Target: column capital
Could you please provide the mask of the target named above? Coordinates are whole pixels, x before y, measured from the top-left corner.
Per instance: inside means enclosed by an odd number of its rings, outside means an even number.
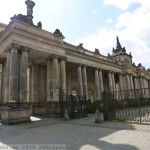
[[[109,70],[108,69],[108,73],[113,73],[113,71]]]
[[[84,64],[78,63],[78,67],[82,67],[83,65]]]
[[[83,63],[83,68],[87,68],[88,66],[84,64]]]
[[[10,45],[6,48],[5,52],[6,52],[10,53],[12,49],[17,49],[17,50],[21,48],[21,46],[17,44],[14,44],[14,43]]]
[[[27,47],[23,47],[22,45],[21,50],[23,52],[30,52],[31,49]]]
[[[115,74],[119,76],[124,74],[123,73],[117,72]]]
[[[53,60],[55,58],[59,59],[61,57],[58,55],[54,54],[49,56],[45,59],[48,61],[49,60]]]
[[[133,76],[133,74],[131,73],[129,73],[129,76]]]
[[[144,77],[143,75],[143,79],[146,79],[145,75]]]
[[[11,50],[14,49],[18,49],[16,50],[21,49],[21,46],[17,44],[14,43],[12,44],[7,48]]]
[[[48,56],[54,58],[60,59],[59,58],[61,57],[59,55],[55,54]]]
[[[140,76],[142,75],[138,76],[138,78],[143,78],[145,76]]]
[[[60,56],[60,60],[67,61],[67,57],[65,56]]]
[[[95,67],[95,71],[99,71],[99,68],[97,67]]]
[[[103,71],[104,69],[99,68],[99,71]]]
[[[127,72],[125,72],[121,74],[124,76],[129,75],[131,75]]]
[[[53,60],[53,57],[49,56],[44,60],[49,61]]]

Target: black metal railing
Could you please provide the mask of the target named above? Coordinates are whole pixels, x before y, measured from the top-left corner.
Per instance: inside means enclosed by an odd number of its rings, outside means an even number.
[[[138,89],[134,90],[122,91],[108,92],[104,92],[102,93],[103,101],[103,108],[104,120],[125,120],[141,122],[150,122],[150,89]]]

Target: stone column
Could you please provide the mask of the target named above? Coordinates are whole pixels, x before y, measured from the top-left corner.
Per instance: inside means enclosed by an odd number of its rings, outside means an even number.
[[[81,64],[79,64],[78,67],[78,82],[79,92],[79,96],[83,96],[83,86],[82,77]]]
[[[140,77],[140,85],[141,97],[144,98],[145,97],[144,86],[143,77]]]
[[[42,103],[46,101],[46,69],[45,65],[39,65],[39,102]]]
[[[2,68],[1,81],[1,103],[4,104],[5,96],[5,89],[6,75],[6,60],[3,60],[2,64]]]
[[[103,78],[102,74],[102,70],[99,70],[99,77],[100,87],[100,91],[103,92],[104,90]]]
[[[10,51],[8,51],[7,54],[6,69],[6,73],[5,82],[5,94],[4,103],[7,103],[9,100],[9,84],[10,70],[10,58],[11,54],[10,56]]]
[[[145,78],[144,77],[145,85],[145,90],[146,96],[148,99],[149,95],[148,84],[148,82],[146,78]]]
[[[61,57],[60,64],[60,70],[61,68],[60,72],[61,78],[60,84],[60,87],[64,94],[66,94],[66,57]]]
[[[148,78],[146,81],[146,88],[148,88]]]
[[[115,80],[114,73],[112,73],[112,83],[113,91],[116,91]]]
[[[95,71],[95,82],[96,96],[96,100],[100,100],[100,90],[99,79],[98,68],[96,68]]]
[[[3,60],[0,60],[0,68],[1,72],[0,85],[0,106],[2,103],[2,88],[3,76],[2,77],[3,71]]]
[[[143,88],[147,88],[147,85],[145,77],[143,79]]]
[[[21,58],[20,71],[20,102],[23,103],[27,102],[27,76],[28,62],[28,53],[27,48],[25,51],[25,48],[22,52]]]
[[[29,102],[32,102],[32,65],[29,65]]]
[[[102,92],[104,91],[103,78],[102,74],[102,70],[99,70],[99,80],[100,92],[100,101],[102,98]]]
[[[58,61],[58,56],[53,56],[53,101],[59,101],[59,76]]]
[[[150,88],[150,80],[148,80],[148,88]]]
[[[137,77],[135,77],[133,78],[134,82],[134,88],[137,89],[138,89],[137,81]]]
[[[86,95],[86,100],[88,100],[88,94],[87,81],[87,77],[86,66],[84,64],[83,69],[83,89],[84,93],[83,91],[84,95],[85,97]]]
[[[131,98],[135,98],[135,91],[134,90],[133,77],[131,73],[130,78],[130,84],[131,92],[130,90],[131,94]]]
[[[39,102],[39,66],[35,64],[32,64],[31,71],[31,97],[33,104],[35,102]]]
[[[112,76],[111,72],[108,73],[109,85],[109,89],[112,93],[113,90],[112,81]]]
[[[132,91],[134,88],[133,81],[133,77],[131,73],[130,78],[130,87]]]
[[[47,60],[47,101],[49,102],[53,100],[53,65],[52,58],[49,57]]]
[[[140,88],[143,89],[144,88],[143,77],[140,77]]]
[[[119,75],[119,79],[120,91],[120,99],[124,99],[124,95],[123,82],[123,78],[121,74]]]
[[[11,48],[11,50],[10,57],[8,53],[7,59],[10,58],[10,62],[8,63],[6,68],[8,77],[7,78],[6,82],[7,86],[7,88],[6,89],[8,93],[7,94],[9,95],[7,100],[9,104],[12,103],[16,105],[20,102],[20,91],[19,86],[21,77],[23,76],[25,71],[25,66],[27,66],[23,64],[26,59],[24,58],[26,58],[23,53],[23,57],[20,59],[22,60],[20,64],[19,65],[19,60],[18,49],[20,49],[20,47],[18,45],[12,44],[10,48]],[[1,110],[1,122],[4,124],[13,124],[17,123],[26,122],[30,121],[30,110],[25,104],[22,108],[22,105],[17,105],[19,106],[14,108],[13,105],[9,105],[5,107]],[[25,78],[22,78],[22,82],[24,79]],[[9,80],[9,84],[7,83]],[[24,85],[20,85],[23,86],[24,88]],[[23,94],[25,93],[23,92],[22,92]],[[7,89],[8,88],[9,86],[9,89]]]
[[[126,75],[127,81],[127,90],[130,90],[131,88],[130,83],[130,79],[128,74]]]
[[[123,79],[121,74],[120,73],[119,78],[120,90],[121,91],[125,90],[123,88]]]
[[[10,72],[9,87],[9,102],[19,102],[19,98],[18,95],[19,91],[18,86],[19,88],[19,83],[18,68],[18,47],[17,45],[13,45],[11,49],[10,64]]]

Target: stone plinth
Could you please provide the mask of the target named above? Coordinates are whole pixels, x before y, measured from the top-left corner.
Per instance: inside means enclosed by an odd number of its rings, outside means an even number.
[[[49,102],[51,103],[47,103],[46,108],[46,116],[51,117],[60,117],[60,111],[59,102]]]
[[[30,110],[29,108],[13,107],[2,107],[0,111],[1,111],[1,123],[4,124],[10,125],[11,124],[16,124],[21,123],[28,122],[32,121],[30,119]]]
[[[36,105],[38,106],[34,105],[32,111],[33,115],[41,116],[45,116],[46,112],[46,107],[44,106],[40,106]]]

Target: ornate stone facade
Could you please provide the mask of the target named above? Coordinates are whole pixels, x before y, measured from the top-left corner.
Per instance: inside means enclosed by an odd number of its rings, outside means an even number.
[[[6,27],[3,32],[0,33],[0,47],[1,77],[0,99],[1,109],[1,118],[4,123],[12,123],[16,121],[29,121],[30,111],[26,104],[29,102],[34,102],[38,103],[45,102],[58,102],[60,98],[59,95],[59,91],[62,90],[64,94],[71,95],[69,94],[84,96],[92,102],[102,99],[102,91],[119,91],[144,88],[150,88],[150,72],[144,68],[140,63],[138,66],[132,63],[132,55],[127,53],[125,48],[121,46],[118,36],[117,39],[117,43],[116,48],[113,48],[112,54],[105,56],[101,54],[98,49],[95,49],[95,53],[84,48],[82,42],[77,46],[65,42],[63,34],[58,29],[53,33],[41,29],[42,25],[41,23],[37,26],[32,23],[34,2],[28,0],[26,1],[27,7],[27,15],[22,15],[20,14],[12,17],[10,22]],[[35,110],[45,112],[45,107],[33,109]],[[12,114],[11,118],[9,114]]]

